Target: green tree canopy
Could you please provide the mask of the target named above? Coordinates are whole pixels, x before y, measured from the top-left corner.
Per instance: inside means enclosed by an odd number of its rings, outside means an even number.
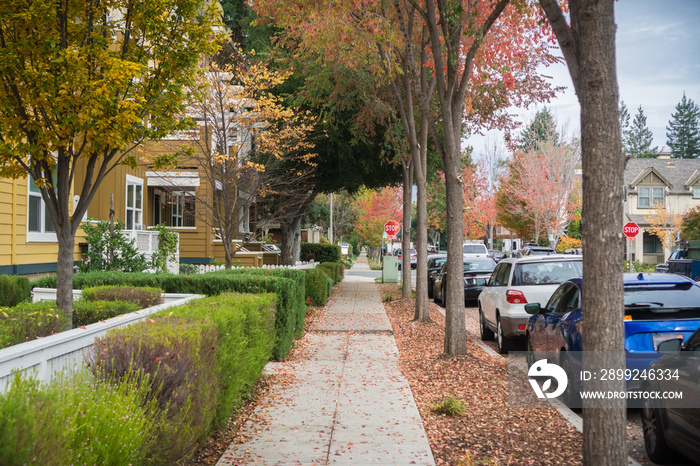
[[[677,105],[667,128],[668,145],[674,158],[698,158],[700,155],[700,107],[691,99],[687,99],[684,91],[682,99]]]
[[[557,145],[559,136],[557,132],[555,119],[547,107],[545,107],[537,112],[532,122],[522,131],[520,135],[518,147],[522,150],[526,152],[537,149],[538,145],[544,141],[551,141]]]

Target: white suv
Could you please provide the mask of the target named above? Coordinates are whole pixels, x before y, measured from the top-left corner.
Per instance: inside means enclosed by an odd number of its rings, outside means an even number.
[[[514,339],[525,335],[526,326],[529,316],[524,309],[525,304],[535,302],[546,302],[559,285],[570,278],[582,276],[582,256],[572,255],[550,255],[546,256],[528,256],[520,258],[507,258],[500,261],[492,273],[491,277],[478,298],[481,340],[493,340],[495,333],[499,352],[503,355],[514,348]]]
[[[477,257],[488,257],[488,251],[486,247],[483,243],[479,242],[463,242],[463,258],[465,259]]]

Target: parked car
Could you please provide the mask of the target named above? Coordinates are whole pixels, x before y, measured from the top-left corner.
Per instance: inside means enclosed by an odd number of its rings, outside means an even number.
[[[410,256],[409,256],[411,267],[412,269],[416,268],[417,264],[417,252],[415,248],[410,248]],[[399,259],[398,266],[399,264],[399,270],[401,269],[402,265],[402,251],[403,250],[399,249],[395,252]]]
[[[669,273],[669,260],[676,260],[685,258],[685,250],[677,249],[672,252],[666,262],[655,265],[655,272],[664,273]]]
[[[437,254],[428,256],[428,272],[427,270],[428,296],[429,298],[433,298],[433,288],[435,277],[437,277],[441,269],[447,258],[446,254]]]
[[[463,243],[463,255],[465,259],[472,257],[488,257],[488,251],[485,244],[478,242],[472,242],[468,241]]]
[[[506,256],[498,250],[488,250],[488,256],[492,259],[497,263],[503,258]]]
[[[644,398],[642,413],[642,422],[645,446],[649,459],[658,463],[678,461],[678,453],[682,454],[688,459],[696,463],[700,462],[700,410],[697,405],[700,400],[700,369],[697,358],[700,354],[700,328],[690,336],[683,345],[679,339],[662,342],[658,349],[661,354],[665,355],[650,366],[651,370],[674,375],[678,370],[679,378],[651,380],[645,382],[644,389],[665,392],[683,390],[683,400],[670,401],[662,399]]]
[[[547,255],[556,254],[555,249],[550,247],[530,246],[526,246],[517,253],[517,257],[523,257],[533,255]]]
[[[494,261],[487,257],[476,257],[467,259],[463,262],[465,306],[471,301],[472,302],[478,298],[496,265]],[[434,280],[433,289],[433,298],[436,303],[445,304],[447,276],[446,267],[445,263]]]
[[[688,339],[700,326],[700,287],[687,277],[670,274],[642,273],[625,273],[623,280],[625,313],[624,320],[627,369],[642,371],[661,356],[657,351],[660,343],[673,339]],[[531,360],[539,359],[537,353],[546,352],[551,358],[554,354],[557,362],[569,372],[572,383],[568,388],[580,389],[581,383],[580,379],[583,323],[581,307],[582,279],[578,277],[569,280],[560,285],[543,308],[539,303],[530,303],[525,306],[525,311],[532,315],[527,322],[527,349]],[[627,382],[627,390],[638,390],[642,385],[642,379],[632,379]],[[572,400],[576,392],[570,391],[565,394]],[[562,359],[565,354],[567,361]]]
[[[570,255],[534,255],[520,258],[508,258],[500,261],[478,299],[481,340],[493,340],[496,335],[498,351],[502,354],[514,349],[515,339],[525,337],[529,315],[524,308],[525,304],[532,302],[547,302],[559,285],[570,278],[582,276],[582,257]]]

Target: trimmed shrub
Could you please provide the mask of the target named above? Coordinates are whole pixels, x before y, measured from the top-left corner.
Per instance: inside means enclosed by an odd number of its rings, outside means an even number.
[[[44,337],[67,330],[69,330],[68,320],[65,313],[57,309],[55,302],[22,303],[12,308],[0,308],[0,349],[36,339],[38,337]]]
[[[95,342],[93,349],[92,365],[96,376],[107,381],[134,380],[146,389],[146,400],[155,400],[158,407],[167,414],[158,427],[157,439],[149,454],[164,464],[172,464],[191,455],[196,448],[207,436],[214,417],[219,389],[216,373],[216,346],[218,333],[214,324],[209,320],[194,321],[161,318],[157,320],[150,319],[143,323],[113,330]]]
[[[341,260],[341,250],[340,246],[327,244],[309,243],[305,242],[301,244],[301,250],[300,259],[303,261],[308,261],[313,260],[316,262],[337,262]]]
[[[42,385],[28,377],[15,376],[9,389],[0,396],[0,464],[7,465],[40,464],[145,464],[148,460],[148,449],[154,438],[155,427],[159,420],[159,414],[152,404],[144,403],[143,391],[128,380],[114,385],[97,382],[89,373],[82,372],[74,375],[71,380],[59,379],[48,385]]]
[[[80,273],[74,276],[74,289],[106,285],[126,285],[134,287],[153,287],[162,289],[167,293],[194,293],[214,296],[227,292],[250,293],[256,294],[274,292],[277,296],[275,318],[275,323],[277,334],[276,345],[273,351],[273,358],[279,360],[285,358],[290,352],[294,336],[303,332],[306,309],[305,300],[305,273],[299,270],[285,269],[240,269],[236,270],[225,270],[203,274],[191,275],[108,272]],[[32,285],[36,287],[56,288],[56,275],[50,275],[33,281]]]
[[[328,297],[328,275],[320,269],[304,269],[306,276],[306,294],[313,306],[323,306],[326,304]]]
[[[73,308],[73,326],[76,328],[121,315],[137,311],[143,308],[137,302],[129,301],[90,301],[83,299],[74,301]]]
[[[108,301],[118,301],[137,302],[142,309],[160,304],[164,301],[161,296],[162,290],[158,288],[150,287],[138,287],[138,288],[126,286],[100,286],[96,287],[86,288],[82,290],[82,298],[87,301],[95,301],[99,300]]]
[[[6,306],[11,307],[25,301],[31,301],[32,294],[32,287],[27,277],[6,275],[0,275],[0,306]]]
[[[332,293],[332,289],[334,284],[333,280],[329,277],[327,277],[328,296],[330,297]]]
[[[275,338],[274,317],[275,295],[270,293],[260,295],[238,294],[226,294],[195,301],[179,307],[162,311],[157,314],[193,320],[204,320],[213,322],[218,329],[218,339],[216,345],[216,366],[220,389],[214,421],[215,428],[222,426],[235,408],[239,406],[243,397],[250,392],[262,369],[271,356]]]
[[[342,279],[344,274],[344,270],[343,265],[339,262],[324,262],[315,267],[318,268],[325,269],[329,271],[328,275],[333,279],[334,283],[339,283]]]
[[[190,275],[199,273],[199,268],[198,266],[194,264],[180,263],[179,266],[179,274]]]

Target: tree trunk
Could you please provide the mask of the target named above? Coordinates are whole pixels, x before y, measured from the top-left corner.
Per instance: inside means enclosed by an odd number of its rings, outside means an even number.
[[[416,279],[416,298],[414,320],[424,322],[430,322],[427,275],[427,238],[428,234],[427,215],[427,152],[428,124],[427,117],[423,116],[421,120],[420,135],[420,145],[412,151],[414,172],[417,189],[417,225],[416,244],[417,256]]]
[[[555,0],[540,0],[563,51],[581,106],[581,138],[583,182],[582,228],[583,250],[583,288],[594,291],[582,294],[582,308],[586,318],[586,330],[583,336],[583,347],[587,355],[584,359],[584,370],[598,371],[603,368],[625,368],[622,276],[623,268],[623,177],[625,161],[622,149],[618,111],[618,89],[615,64],[615,39],[614,0],[570,0],[570,27]],[[626,444],[626,413],[624,400],[604,400],[605,406],[586,399],[583,408],[584,465],[622,465],[627,463]],[[586,383],[584,389],[623,392],[625,388],[625,380],[593,380]]]
[[[412,298],[410,250],[411,220],[412,193],[413,175],[414,169],[410,159],[402,164],[403,180],[403,222],[402,245],[402,298]]]
[[[625,368],[622,277],[623,269],[623,244],[621,238],[623,223],[623,177],[625,161],[622,150],[618,112],[618,89],[615,64],[614,0],[580,2],[581,72],[581,117],[583,188],[582,225],[583,249],[583,276],[584,288],[595,292],[582,294],[582,308],[586,316],[586,331],[583,336],[583,349],[587,352],[605,352],[598,361],[594,370],[605,368]],[[613,406],[584,407],[584,465],[621,465],[627,463],[626,442],[626,412],[624,400],[620,400]],[[623,392],[625,388],[625,380],[611,381],[595,380],[587,389]],[[594,368],[584,366],[584,370]]]
[[[57,227],[56,232],[58,243],[57,272],[57,294],[56,301],[58,309],[65,311],[68,317],[69,327],[73,327],[72,311],[73,301],[73,280],[74,252],[75,239],[74,235],[70,230],[70,222],[66,225]]]
[[[294,219],[292,223],[292,231],[293,238],[292,253],[292,261],[290,265],[294,265],[296,262],[300,261],[301,249],[301,231],[302,217],[300,216]]]
[[[287,219],[280,221],[282,235],[281,254],[280,259],[281,265],[293,265],[300,258],[300,249],[301,233],[300,229],[301,225],[302,217],[298,216],[291,219]]]

